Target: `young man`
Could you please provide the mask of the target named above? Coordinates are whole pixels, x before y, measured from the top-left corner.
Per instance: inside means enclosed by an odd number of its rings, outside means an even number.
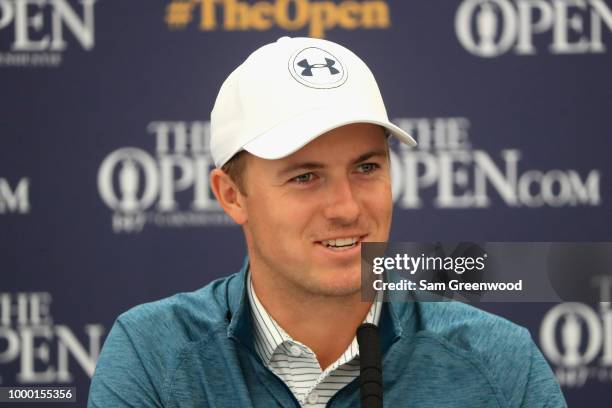
[[[243,228],[249,256],[238,273],[212,283],[195,292],[136,307],[120,316],[111,330],[98,361],[89,396],[89,407],[326,407],[359,407],[359,354],[354,331],[363,322],[375,323],[380,329],[385,405],[401,407],[556,407],[566,406],[552,373],[525,329],[461,303],[408,302],[398,303],[362,302],[360,290],[360,251],[362,242],[388,240],[392,210],[388,135],[414,146],[414,139],[390,122],[374,77],[363,61],[345,47],[325,40],[284,37],[255,51],[229,76],[220,89],[211,117],[211,150],[216,166],[210,177],[213,192],[226,213]]]

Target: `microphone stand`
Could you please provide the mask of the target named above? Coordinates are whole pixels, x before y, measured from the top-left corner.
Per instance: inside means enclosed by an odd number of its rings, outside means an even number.
[[[382,371],[379,334],[377,325],[369,323],[364,323],[358,327],[356,334],[359,346],[360,362],[360,386],[361,408],[383,408]]]

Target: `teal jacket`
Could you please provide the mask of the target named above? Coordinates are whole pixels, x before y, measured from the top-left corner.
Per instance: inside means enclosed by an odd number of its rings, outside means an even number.
[[[260,407],[300,407],[284,383],[263,365],[254,349],[251,317],[245,287],[248,259],[238,273],[215,281],[194,292],[178,294],[166,299],[138,306],[119,316],[106,339],[94,373],[89,394],[88,407],[226,407],[237,408]],[[526,329],[470,306],[456,302],[390,302],[383,305],[380,324],[385,407],[443,408],[454,407],[566,407],[565,401],[549,367]],[[359,380],[354,380],[336,394],[328,403],[329,407],[359,407]]]

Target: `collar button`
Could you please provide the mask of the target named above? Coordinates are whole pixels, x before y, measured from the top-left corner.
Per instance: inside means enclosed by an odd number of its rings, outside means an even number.
[[[295,345],[292,345],[289,349],[290,354],[294,357],[299,357],[302,353],[302,351],[299,346]]]
[[[309,404],[316,404],[318,400],[318,396],[316,392],[314,391],[308,395],[307,400]]]

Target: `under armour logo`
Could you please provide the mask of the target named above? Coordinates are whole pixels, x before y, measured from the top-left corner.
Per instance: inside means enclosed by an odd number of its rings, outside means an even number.
[[[328,68],[331,75],[335,75],[340,73],[340,71],[333,67],[336,63],[336,61],[325,57],[326,64],[319,63],[317,64],[309,64],[307,59],[303,59],[296,64],[305,69],[301,73],[302,76],[313,76],[312,71],[313,68]]]
[[[329,51],[318,47],[306,47],[295,52],[290,58],[288,66],[290,73],[295,80],[305,86],[318,89],[329,89],[338,87],[345,83],[348,76],[347,67],[344,61]]]

